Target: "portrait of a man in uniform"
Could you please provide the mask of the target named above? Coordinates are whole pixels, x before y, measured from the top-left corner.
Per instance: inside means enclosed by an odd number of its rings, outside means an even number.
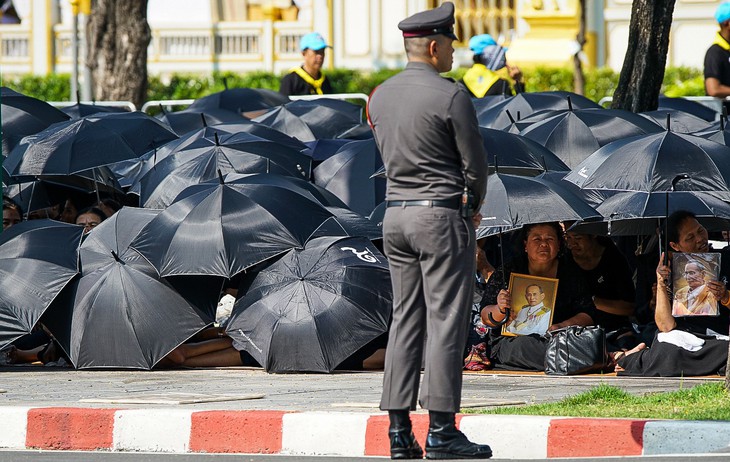
[[[510,283],[510,293],[514,294],[511,307],[510,320],[504,325],[502,335],[514,335],[545,334],[551,324],[557,289],[558,279],[544,278],[512,273]]]

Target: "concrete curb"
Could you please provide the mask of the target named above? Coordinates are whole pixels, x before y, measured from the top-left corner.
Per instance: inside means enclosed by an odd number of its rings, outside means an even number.
[[[161,408],[131,409],[0,407],[0,448],[11,449],[141,451],[176,453],[228,453],[353,456],[388,456],[387,417],[384,413],[346,412],[222,411],[199,411]],[[666,421],[497,415],[459,415],[458,426],[472,441],[490,444],[496,457],[512,459],[521,458],[626,456],[706,453],[730,447],[730,421]],[[429,419],[426,414],[413,414],[414,433],[424,443]]]

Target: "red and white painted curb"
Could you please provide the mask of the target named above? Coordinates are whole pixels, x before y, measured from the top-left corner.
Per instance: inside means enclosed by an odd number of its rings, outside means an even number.
[[[373,414],[354,412],[214,411],[199,411],[161,408],[143,409],[52,408],[0,407],[0,448],[14,449],[142,451],[180,453],[228,453],[357,456],[388,456],[389,452],[387,433],[388,419],[384,413]],[[489,444],[497,458],[590,457],[706,453],[730,447],[730,421],[665,421],[497,415],[458,415],[457,424],[472,441]],[[412,414],[415,435],[424,444],[428,423],[428,415]]]

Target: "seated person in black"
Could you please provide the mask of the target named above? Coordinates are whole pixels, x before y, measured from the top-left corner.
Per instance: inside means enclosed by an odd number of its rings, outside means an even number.
[[[548,278],[557,278],[559,281],[552,323],[548,329],[550,331],[573,325],[584,326],[594,325],[595,308],[586,282],[580,270],[570,257],[560,257],[562,229],[557,223],[527,225],[522,229],[524,254],[518,256],[509,264],[498,268],[489,280],[482,302],[482,322],[489,326],[494,326],[493,318],[497,323],[505,319],[506,311],[511,305],[511,299],[507,284],[512,272]],[[547,338],[538,334],[525,335],[514,337],[502,336],[499,328],[490,329],[489,339],[491,351],[490,357],[497,368],[521,370],[544,371],[544,357],[548,342]]]
[[[325,49],[329,47],[324,39],[319,33],[314,32],[304,35],[300,40],[300,47],[304,60],[303,66],[291,69],[290,73],[284,76],[281,81],[279,92],[286,96],[297,95],[316,95],[329,94],[333,93],[330,82],[327,78],[321,71],[324,61],[325,53]]]
[[[575,262],[585,274],[596,309],[594,321],[598,325],[603,327],[607,332],[631,328],[631,322],[629,318],[634,315],[635,297],[635,290],[629,266],[627,261],[610,238],[571,231],[565,233],[566,246]]]
[[[655,320],[659,333],[649,349],[643,344],[624,353],[620,352],[614,356],[617,362],[616,371],[621,375],[648,376],[686,376],[709,375],[719,373],[723,374],[727,360],[728,340],[718,339],[717,335],[727,336],[730,324],[730,294],[723,281],[708,281],[707,286],[720,302],[719,316],[696,316],[675,318],[672,314],[671,267],[664,264],[662,253],[656,271],[657,282]],[[669,216],[667,225],[669,245],[673,251],[688,253],[705,253],[713,251],[709,245],[707,231],[696,219],[694,213],[687,211],[678,211]],[[675,330],[690,333],[705,342],[699,349],[687,349],[672,343],[657,340],[661,334],[670,333]],[[728,276],[728,261],[721,260],[720,280]]]

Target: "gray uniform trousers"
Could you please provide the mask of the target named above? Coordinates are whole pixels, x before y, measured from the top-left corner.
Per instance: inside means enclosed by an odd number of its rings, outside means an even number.
[[[444,412],[458,412],[460,408],[462,380],[463,359],[473,292],[475,264],[475,233],[471,220],[461,218],[459,210],[438,207],[410,206],[387,208],[383,224],[385,253],[389,260],[393,291],[393,316],[386,353],[383,393],[380,408],[384,410],[415,410],[424,348],[424,337],[427,331],[425,350],[425,370],[420,400],[421,407],[429,410]]]

